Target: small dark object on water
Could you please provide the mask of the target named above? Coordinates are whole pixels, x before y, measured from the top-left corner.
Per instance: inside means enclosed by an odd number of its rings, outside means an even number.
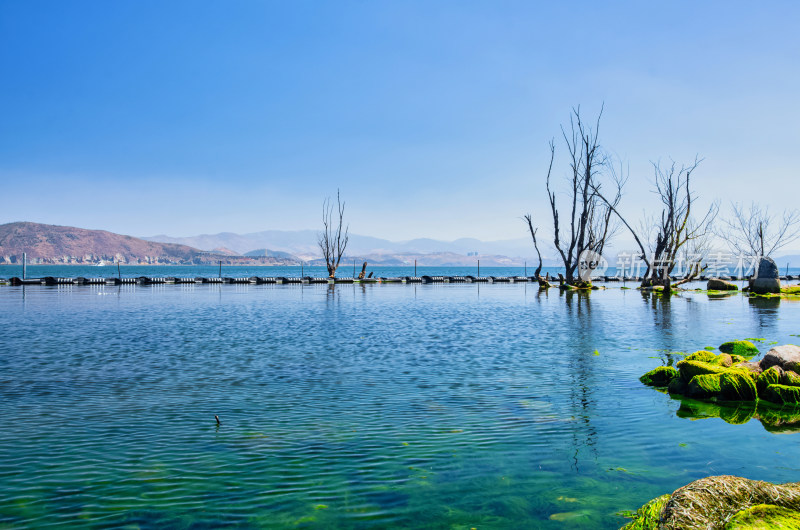
[[[219,419],[218,415],[213,416],[215,417],[216,422],[218,426],[221,425],[220,419]]]

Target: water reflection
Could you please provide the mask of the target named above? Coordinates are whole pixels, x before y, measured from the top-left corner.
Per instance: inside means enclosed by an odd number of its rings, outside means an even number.
[[[680,396],[670,396],[681,403],[676,413],[678,417],[694,420],[698,419],[719,418],[727,423],[737,425],[745,424],[752,419],[758,420],[766,431],[773,432],[800,432],[800,408],[789,406],[780,407],[762,401],[754,402],[733,402],[721,403],[700,401]]]
[[[781,297],[748,297],[748,303],[751,308],[761,330],[770,331],[775,327],[778,316],[778,311],[781,301]]]

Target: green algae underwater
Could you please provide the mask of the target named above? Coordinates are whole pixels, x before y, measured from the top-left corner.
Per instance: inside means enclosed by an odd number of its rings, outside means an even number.
[[[0,397],[5,423],[0,435],[0,528],[69,527],[406,528],[620,528],[632,512],[650,500],[708,475],[730,474],[783,483],[797,477],[797,435],[768,431],[760,421],[727,421],[733,416],[761,418],[762,411],[722,412],[722,405],[672,398],[639,382],[640,375],[659,364],[678,363],[681,353],[741,337],[759,337],[788,344],[800,330],[798,304],[786,299],[752,301],[743,297],[710,298],[702,292],[668,297],[615,288],[596,292],[538,292],[534,285],[231,286],[55,288],[6,287],[0,290],[0,309],[6,317],[0,332]]]

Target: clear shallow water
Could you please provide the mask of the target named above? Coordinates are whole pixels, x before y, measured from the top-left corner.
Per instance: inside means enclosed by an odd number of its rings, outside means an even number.
[[[240,286],[0,287],[0,409],[5,423],[0,431],[0,527],[262,527],[365,528],[395,526],[415,528],[618,527],[626,521],[616,514],[700,477],[727,473],[780,482],[798,479],[800,434],[773,434],[756,421],[734,426],[714,417],[695,421],[676,415],[682,403],[639,383],[640,373],[669,360],[668,351],[692,351],[734,338],[755,337],[787,343],[800,331],[800,306],[795,302],[686,294],[666,300],[623,290],[539,295],[534,285],[434,285]]]

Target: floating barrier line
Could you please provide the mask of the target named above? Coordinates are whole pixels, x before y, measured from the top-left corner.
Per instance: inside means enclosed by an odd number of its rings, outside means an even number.
[[[111,277],[107,278],[65,277],[22,278],[0,279],[0,284],[9,284],[13,286],[26,285],[45,285],[50,286],[73,285],[165,285],[210,284],[254,285],[273,284],[361,284],[402,283],[406,284],[483,283],[534,283],[538,280],[531,276],[496,276],[478,277],[469,275],[465,276],[425,276],[386,277],[366,278],[362,279],[345,277],[332,279],[305,276],[301,277],[202,277],[188,278],[166,277],[129,277],[125,278]],[[593,283],[620,282],[641,282],[642,277],[618,277],[604,276],[593,279]],[[779,278],[783,281],[800,279],[800,276],[789,275]],[[731,277],[730,281],[742,281],[749,278]],[[700,277],[694,281],[707,281],[707,277]]]

